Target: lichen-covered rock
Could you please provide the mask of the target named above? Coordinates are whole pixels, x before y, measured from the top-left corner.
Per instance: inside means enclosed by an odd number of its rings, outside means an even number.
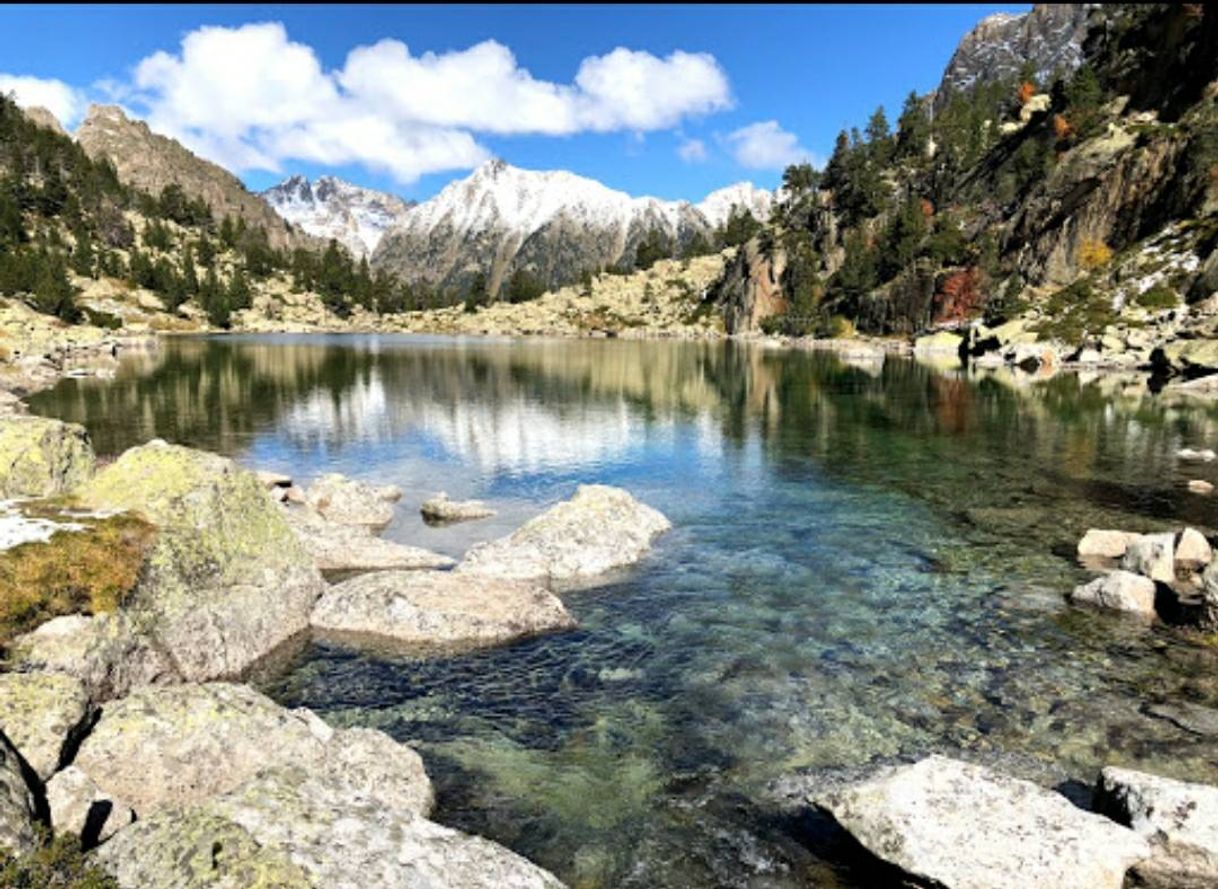
[[[1174,558],[1175,544],[1174,534],[1169,533],[1142,535],[1130,543],[1120,565],[1124,570],[1139,574],[1156,581],[1170,583],[1175,580]]]
[[[136,624],[153,638],[184,679],[196,681],[237,675],[280,643],[306,628],[309,613],[324,584],[317,568],[255,476],[224,457],[164,443],[154,443],[129,450],[80,489],[78,496],[88,507],[136,511],[161,529],[144,572],[126,607]]]
[[[310,508],[292,508],[283,510],[288,523],[307,551],[311,554],[318,569],[324,571],[364,571],[398,569],[409,570],[450,568],[456,563],[452,558],[424,549],[382,539],[372,534],[367,528],[336,523],[327,520]]]
[[[239,787],[189,812],[161,812],[119,834],[99,852],[100,859],[126,889],[174,889],[217,885],[283,887],[307,886],[319,889],[399,889],[455,887],[462,889],[558,889],[563,885],[551,875],[499,845],[434,824],[413,811],[335,782],[333,775],[320,775],[299,767],[272,768]],[[246,884],[205,882],[197,851],[207,833],[216,835],[224,851],[222,867],[243,874]],[[275,877],[256,882],[263,869],[273,872]],[[286,873],[283,863],[290,862],[295,870]]]
[[[568,580],[593,576],[637,562],[649,551],[655,538],[672,526],[661,513],[637,500],[626,490],[602,485],[582,485],[570,500],[555,505],[508,536],[472,547],[455,570],[460,573],[524,580]]]
[[[426,814],[434,799],[419,754],[379,733],[368,729],[335,731],[307,710],[289,711],[247,686],[212,682],[204,685],[186,684],[143,689],[106,706],[98,723],[82,744],[74,761],[110,797],[124,800],[142,817],[165,807],[198,804],[235,787],[270,766],[297,765],[319,774],[335,773],[334,780]]]
[[[367,574],[330,587],[318,602],[312,616],[312,626],[323,631],[384,637],[416,645],[461,646],[492,645],[543,632],[572,628],[576,623],[559,600],[547,591],[522,582],[431,571],[388,571]]]
[[[1213,555],[1211,546],[1203,534],[1192,528],[1186,528],[1181,534],[1176,546],[1174,557],[1175,565],[1190,570],[1195,570],[1203,568],[1211,562]]]
[[[939,357],[953,357],[957,358],[961,355],[964,344],[964,338],[959,334],[949,331],[940,331],[933,334],[919,337],[914,341],[914,356]]]
[[[89,696],[83,683],[74,677],[53,673],[8,673],[0,674],[0,729],[21,754],[40,779],[44,781],[59,767],[65,747],[72,747],[86,727],[90,711]]]
[[[394,511],[392,504],[401,498],[401,491],[395,486],[376,487],[334,473],[321,476],[305,492],[306,503],[329,521],[343,524],[370,527],[382,527],[392,521]]]
[[[105,840],[134,821],[135,814],[131,807],[121,801],[108,797],[82,769],[73,765],[54,774],[46,784],[46,794],[52,829],[56,835],[68,833],[80,836],[85,848],[90,848]]]
[[[51,496],[71,490],[88,479],[94,473],[95,459],[87,432],[81,425],[33,416],[6,416],[0,419],[0,498]]]
[[[1042,889],[1121,889],[1127,868],[1150,855],[1145,839],[1101,816],[1083,811],[1058,794],[984,768],[935,755],[914,764],[885,770],[864,781],[823,794],[814,800],[873,855],[898,867],[917,880],[950,889],[991,889],[1032,886]]]
[[[1089,529],[1077,545],[1077,551],[1080,558],[1120,559],[1124,556],[1131,542],[1142,536],[1137,533],[1117,530],[1097,529]]]
[[[1218,884],[1218,787],[1185,782],[1115,767],[1106,767],[1102,771],[1096,791],[1096,809],[1132,829],[1149,841],[1153,855],[1133,867],[1140,885],[1160,889],[1210,889]]]
[[[1094,605],[1099,607],[1151,616],[1155,614],[1155,603],[1156,585],[1149,578],[1123,570],[1117,570],[1075,588],[1070,597],[1072,601]]]
[[[495,510],[476,500],[456,501],[449,499],[447,493],[441,492],[421,503],[420,512],[425,520],[438,523],[452,523],[490,517],[497,514]]]
[[[137,631],[128,615],[120,613],[93,615],[66,615],[45,622],[33,631],[14,640],[10,650],[10,660],[21,669],[65,674],[82,682],[90,700],[100,702],[125,695],[131,690],[147,685],[177,682],[181,678],[167,656],[157,649],[151,639]]]
[[[29,851],[33,846],[35,837],[33,828],[34,802],[31,792],[22,774],[19,758],[16,751],[0,736],[0,849],[20,854]]]

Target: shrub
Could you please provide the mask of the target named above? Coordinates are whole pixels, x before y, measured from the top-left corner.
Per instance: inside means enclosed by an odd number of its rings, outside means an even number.
[[[1157,310],[1176,308],[1180,301],[1176,292],[1164,284],[1158,283],[1136,296],[1134,300],[1137,305],[1148,310]]]
[[[35,851],[25,856],[15,858],[0,848],[0,887],[7,889],[119,889],[119,883],[86,858],[82,851],[79,837],[65,833],[50,842],[43,842]]]

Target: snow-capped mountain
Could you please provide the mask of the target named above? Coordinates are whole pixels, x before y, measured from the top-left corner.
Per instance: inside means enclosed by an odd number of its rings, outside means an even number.
[[[515,268],[527,267],[549,285],[576,280],[583,271],[611,266],[632,258],[639,243],[655,228],[680,246],[701,234],[705,236],[726,219],[734,202],[742,204],[763,219],[768,217],[774,195],[744,182],[716,191],[700,204],[633,196],[567,171],[530,171],[511,166],[498,159],[480,165],[469,177],[452,182],[434,197],[413,207],[383,239],[373,256],[373,264],[408,278],[457,287],[477,273],[485,274],[493,293]]]
[[[311,234],[327,240],[335,239],[358,257],[372,254],[385,232],[403,219],[413,204],[391,194],[360,187],[332,176],[322,176],[312,183],[304,176],[294,175],[260,194],[282,217]]]

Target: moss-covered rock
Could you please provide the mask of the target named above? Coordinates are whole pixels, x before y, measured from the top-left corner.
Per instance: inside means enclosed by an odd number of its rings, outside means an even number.
[[[306,628],[309,614],[324,585],[319,572],[256,477],[224,457],[156,442],[129,450],[77,491],[79,501],[90,508],[132,510],[157,525],[160,531],[127,609],[141,632],[147,632],[171,659],[183,679],[198,681],[237,675],[280,643]]]
[[[0,419],[0,498],[49,496],[65,492],[83,483],[95,472],[95,458],[88,435],[83,426],[51,419],[29,416],[8,416]]]
[[[0,729],[43,782],[59,767],[66,746],[74,744],[83,731],[90,712],[89,698],[83,683],[78,679],[63,674],[45,673],[0,673]]]

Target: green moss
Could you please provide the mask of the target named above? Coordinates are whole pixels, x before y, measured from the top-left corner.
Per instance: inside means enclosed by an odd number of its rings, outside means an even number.
[[[0,644],[54,617],[81,612],[97,614],[113,611],[123,603],[134,588],[156,535],[155,527],[134,515],[121,514],[103,519],[71,519],[86,526],[87,530],[58,532],[47,541],[26,543],[0,553]]]
[[[1174,308],[1179,305],[1179,297],[1173,289],[1163,284],[1156,284],[1144,292],[1137,295],[1134,300],[1137,305],[1148,310],[1158,310]]]
[[[1111,297],[1105,292],[1096,289],[1090,278],[1084,277],[1052,294],[1040,307],[1045,317],[1030,328],[1042,339],[1056,340],[1073,345],[1080,343],[1086,336],[1099,334],[1103,329],[1117,320],[1117,314],[1112,307]]]
[[[0,848],[0,887],[7,889],[119,889],[118,882],[96,866],[82,852],[79,838],[68,833],[43,844],[31,854],[15,858]]]

